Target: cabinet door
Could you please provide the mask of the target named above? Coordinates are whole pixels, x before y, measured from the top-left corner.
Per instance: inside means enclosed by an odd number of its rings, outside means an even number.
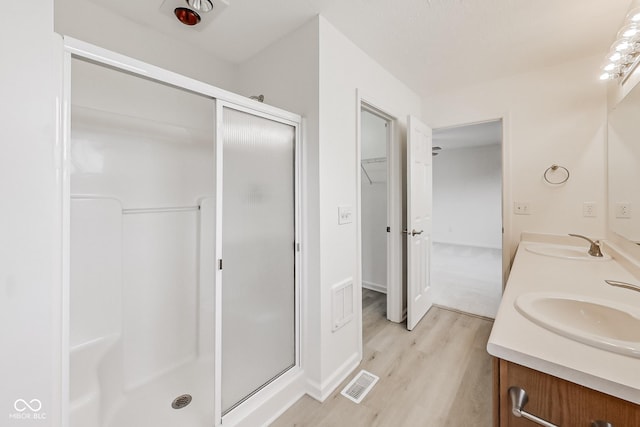
[[[621,427],[640,426],[640,406],[588,388],[512,363],[500,359],[499,370],[499,377],[500,427],[534,427],[536,424],[528,420],[514,416],[511,412],[511,404],[508,393],[509,386],[517,386],[523,388],[528,394],[529,400],[524,410],[561,427],[591,427],[593,421],[598,420],[607,421],[615,427]]]

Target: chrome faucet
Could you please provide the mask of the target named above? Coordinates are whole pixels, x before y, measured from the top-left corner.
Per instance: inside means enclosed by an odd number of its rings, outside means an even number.
[[[569,236],[581,238],[587,240],[591,245],[588,251],[588,254],[595,257],[603,257],[600,246],[600,242],[598,240],[594,241],[585,236],[576,234],[571,234],[570,232]]]

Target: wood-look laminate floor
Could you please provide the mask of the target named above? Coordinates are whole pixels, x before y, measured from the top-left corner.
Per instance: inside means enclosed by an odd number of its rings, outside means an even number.
[[[490,320],[433,307],[413,331],[407,331],[405,325],[386,321],[386,295],[363,289],[363,303],[364,357],[359,367],[322,404],[305,395],[273,423],[271,427],[312,426],[341,427],[373,426],[388,427],[492,427],[491,395],[492,391],[491,360],[485,349],[492,324]],[[365,369],[379,376],[380,380],[360,404],[355,404],[339,393],[361,369]]]

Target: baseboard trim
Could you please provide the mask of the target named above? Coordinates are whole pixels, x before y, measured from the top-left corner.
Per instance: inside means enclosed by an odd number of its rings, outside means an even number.
[[[362,286],[363,288],[378,292],[385,294],[387,294],[387,287],[373,282],[366,281],[362,280]]]
[[[316,400],[322,402],[331,395],[340,384],[357,368],[361,361],[361,357],[359,353],[354,353],[337,369],[324,381],[320,384],[314,381],[307,381],[307,394]]]

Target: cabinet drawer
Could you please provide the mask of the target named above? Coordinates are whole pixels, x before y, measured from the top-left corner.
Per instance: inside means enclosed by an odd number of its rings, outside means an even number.
[[[591,427],[591,423],[596,420],[608,421],[615,427],[629,427],[640,426],[640,406],[550,375],[503,360],[499,360],[494,366],[500,371],[496,373],[499,394],[498,399],[499,423],[494,423],[502,427],[533,427],[537,425],[533,422],[513,415],[508,390],[510,386],[518,386],[526,391],[529,398],[524,410],[529,413],[562,427]]]

